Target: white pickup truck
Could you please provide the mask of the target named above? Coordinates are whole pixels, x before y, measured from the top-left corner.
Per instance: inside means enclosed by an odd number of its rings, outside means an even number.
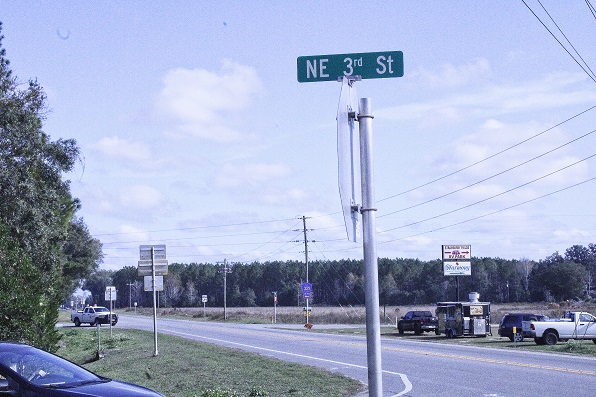
[[[111,319],[111,324],[115,326],[118,321],[118,315],[110,312],[110,310],[104,307],[94,306],[92,307],[90,306],[81,311],[75,311],[77,310],[71,312],[71,321],[78,327],[83,323],[87,323],[93,326],[97,324],[109,324]]]
[[[559,340],[578,339],[590,339],[596,344],[596,317],[589,313],[583,312],[566,312],[564,317],[560,319],[545,321],[532,321],[530,325],[531,334],[534,338],[535,343],[539,345],[555,345]]]

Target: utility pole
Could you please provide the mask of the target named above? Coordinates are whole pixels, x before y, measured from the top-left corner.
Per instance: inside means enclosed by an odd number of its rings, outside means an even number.
[[[306,221],[306,217],[304,216],[302,217],[303,223],[304,244],[305,246],[305,253],[306,275],[306,283],[310,282],[309,281],[309,273],[308,252],[308,243],[307,236]],[[306,304],[306,309],[305,324],[309,324],[309,298],[305,298]]]
[[[219,263],[223,265],[222,270],[224,277],[224,289],[223,293],[224,297],[224,321],[227,320],[227,274],[232,272],[232,270],[226,259],[224,259],[223,263],[221,262]]]
[[[302,216],[303,226],[303,231],[305,251],[306,276],[305,284],[309,285],[310,289],[309,276],[309,272],[308,249],[308,244],[306,223],[306,219],[309,219],[305,216]],[[308,290],[308,295],[303,289],[303,293],[305,298],[305,306],[306,304],[305,311],[306,309],[305,318],[305,324],[309,323],[310,310],[309,305],[309,298],[312,291]],[[314,240],[310,241],[314,243]]]
[[[126,284],[129,286],[129,310],[132,306],[132,298],[131,300],[132,294],[132,286],[135,284],[132,282]]]

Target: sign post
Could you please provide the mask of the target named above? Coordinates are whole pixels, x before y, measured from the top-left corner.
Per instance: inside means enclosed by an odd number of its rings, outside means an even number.
[[[369,397],[382,397],[382,377],[380,331],[378,268],[375,227],[375,206],[373,172],[372,127],[372,108],[370,98],[359,98],[358,115],[351,111],[351,100],[342,91],[338,112],[338,146],[346,147],[351,151],[355,149],[351,137],[341,137],[345,143],[340,143],[339,135],[351,130],[349,124],[353,119],[359,122],[360,180],[362,199],[362,207],[353,202],[355,185],[348,194],[342,193],[342,204],[349,240],[357,241],[357,234],[354,229],[358,220],[357,209],[362,214],[363,248],[365,267],[365,278],[367,353]],[[346,78],[352,82],[363,79],[402,77],[404,73],[403,53],[399,51],[303,56],[297,58],[297,78],[299,82],[338,81],[346,82]],[[343,173],[352,180],[348,183],[354,184],[358,178],[350,173],[355,170],[353,162],[340,154],[340,167],[345,169]],[[340,171],[340,191],[348,192],[347,183],[342,183],[342,171]]]
[[[105,292],[105,300],[109,301],[110,302],[109,306],[110,312],[109,317],[110,339],[112,338],[112,320],[113,302],[117,299],[116,295],[117,295],[116,287],[114,286],[107,286]]]
[[[166,245],[140,245],[139,276],[147,276],[148,270],[148,264],[150,264],[151,288],[153,292],[153,314],[154,336],[154,351],[153,356],[158,356],[157,337],[157,325],[156,290],[157,292],[156,274],[162,276],[168,273],[166,255]],[[156,270],[156,266],[162,266],[157,269]]]
[[[272,292],[273,296],[274,310],[274,314],[273,323],[276,324],[277,310],[277,291],[273,291],[275,292]]]

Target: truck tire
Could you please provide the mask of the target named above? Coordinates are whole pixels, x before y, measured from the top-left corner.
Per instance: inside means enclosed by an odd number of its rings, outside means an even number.
[[[435,332],[435,335],[440,335],[440,332],[438,328],[436,328],[434,332]]]
[[[401,334],[399,335],[404,334],[404,329],[400,326],[398,326],[398,333]]]
[[[77,316],[74,320],[74,323],[76,327],[78,327],[82,324],[81,323],[78,317]]]
[[[414,334],[417,335],[421,335],[422,333],[422,332],[421,328],[419,324],[416,324],[414,327]]]
[[[93,321],[88,324],[92,327],[95,326],[95,321]]]
[[[558,338],[555,332],[551,331],[545,331],[543,335],[543,339],[545,344],[548,345],[556,345],[558,341]]]

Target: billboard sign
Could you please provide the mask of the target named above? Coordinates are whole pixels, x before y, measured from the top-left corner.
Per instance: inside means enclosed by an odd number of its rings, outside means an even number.
[[[443,261],[444,273],[445,276],[453,276],[466,275],[471,276],[471,261]]]
[[[460,261],[464,260],[471,261],[471,245],[443,245],[443,261]]]

